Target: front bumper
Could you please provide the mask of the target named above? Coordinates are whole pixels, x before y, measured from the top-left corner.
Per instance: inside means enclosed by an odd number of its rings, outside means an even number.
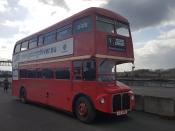
[[[135,101],[133,93],[128,92],[124,92],[122,93],[112,94],[108,94],[100,95],[96,100],[96,109],[102,112],[113,114],[117,114],[117,112],[122,111],[126,111],[126,109],[128,113],[130,111],[134,108],[135,104]],[[103,102],[100,101],[104,100],[103,101]]]

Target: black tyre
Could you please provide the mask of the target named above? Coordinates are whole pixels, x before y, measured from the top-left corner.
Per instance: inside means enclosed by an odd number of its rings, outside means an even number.
[[[93,106],[89,100],[85,97],[80,97],[76,100],[75,104],[75,108],[74,106],[75,110],[75,114],[77,118],[81,121],[86,123],[90,123],[93,122],[96,116],[96,112]]]
[[[27,103],[27,93],[25,89],[26,88],[21,88],[20,91],[20,99],[21,103]]]

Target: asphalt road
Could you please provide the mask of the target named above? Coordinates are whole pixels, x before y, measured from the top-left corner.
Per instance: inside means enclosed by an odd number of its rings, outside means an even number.
[[[88,125],[80,122],[76,119],[70,115],[61,111],[60,111],[30,103],[31,104],[21,104],[19,101],[12,97],[10,92],[6,93],[5,94],[1,88],[0,89],[0,131],[171,131],[175,130],[175,120],[169,120],[165,118],[162,118],[158,116],[141,112],[131,112],[127,118],[119,118],[103,115],[99,115],[97,120],[91,125]]]

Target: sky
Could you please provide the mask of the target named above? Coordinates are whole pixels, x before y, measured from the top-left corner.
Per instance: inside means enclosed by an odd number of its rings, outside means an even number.
[[[133,42],[134,46],[135,62],[135,69],[167,69],[175,67],[175,14],[175,4],[174,0],[0,0],[0,59],[12,59],[12,54],[13,48],[16,41],[31,34],[47,27],[72,15],[89,7],[99,7],[111,10],[120,14],[128,19],[130,23],[131,27]],[[126,70],[131,69],[131,64],[127,65],[121,65],[119,68],[122,70]],[[2,69],[8,69],[5,67],[0,67]]]

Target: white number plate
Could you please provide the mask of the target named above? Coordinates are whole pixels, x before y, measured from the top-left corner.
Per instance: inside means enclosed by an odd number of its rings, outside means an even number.
[[[125,115],[127,114],[127,110],[120,110],[122,111],[117,111],[116,115],[118,116]]]

